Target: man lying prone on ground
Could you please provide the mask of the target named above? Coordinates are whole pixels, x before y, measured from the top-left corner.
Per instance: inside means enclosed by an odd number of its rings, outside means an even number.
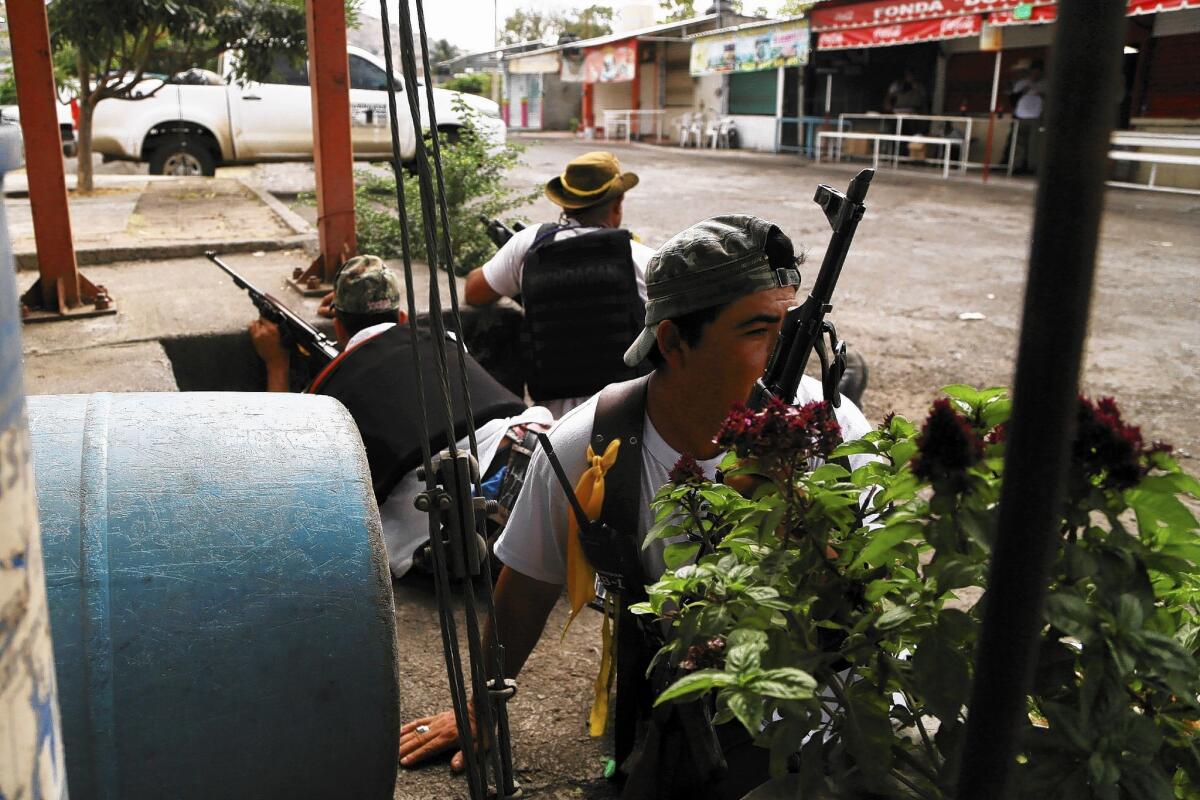
[[[504,482],[510,474],[510,456],[521,456],[527,429],[547,428],[553,421],[549,411],[541,407],[527,408],[524,402],[499,384],[468,354],[465,365],[473,407],[473,419],[466,419],[455,344],[449,341],[435,343],[428,329],[419,329],[417,350],[413,349],[407,314],[400,309],[400,284],[394,272],[375,256],[360,256],[347,261],[337,277],[333,301],[335,337],[343,352],[312,381],[305,391],[337,398],[348,409],[358,428],[366,450],[392,572],[399,578],[411,567],[414,556],[428,538],[428,517],[414,507],[412,499],[424,486],[414,474],[422,458],[421,398],[415,384],[416,359],[420,356],[426,408],[437,408],[441,401],[435,370],[436,347],[442,347],[451,372],[449,381],[457,414],[453,434],[463,448],[469,428],[475,427],[486,488],[515,495],[515,489]],[[268,391],[289,391],[289,351],[282,345],[277,325],[260,318],[249,324],[255,349],[266,364]],[[442,421],[430,414],[434,453],[447,446],[449,436]]]

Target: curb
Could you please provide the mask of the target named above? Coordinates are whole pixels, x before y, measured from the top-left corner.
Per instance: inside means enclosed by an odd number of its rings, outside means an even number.
[[[287,206],[281,199],[259,184],[238,180],[244,187],[251,192],[292,230],[294,234],[299,235],[315,236],[316,232],[306,220]]]
[[[238,179],[237,183],[252,194],[276,216],[293,233],[289,236],[271,239],[241,239],[226,241],[188,242],[119,246],[102,245],[84,246],[76,248],[76,262],[78,266],[91,266],[126,261],[157,260],[203,256],[206,251],[215,249],[222,253],[240,253],[260,251],[276,251],[303,248],[318,241],[317,233],[309,223],[264,188],[254,183]],[[18,270],[36,270],[38,266],[37,251],[18,251],[12,254]]]
[[[225,241],[192,242],[167,244],[115,247],[109,246],[80,248],[76,250],[76,262],[78,266],[93,266],[128,261],[160,260],[174,258],[199,257],[209,250],[215,250],[222,253],[240,253],[260,251],[277,251],[303,248],[318,241],[315,233],[271,239],[245,239]],[[36,270],[38,266],[36,250],[13,253],[18,270]]]

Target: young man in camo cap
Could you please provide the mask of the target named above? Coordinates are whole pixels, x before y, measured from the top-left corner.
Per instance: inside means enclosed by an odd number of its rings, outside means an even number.
[[[400,308],[401,282],[379,257],[367,255],[349,259],[336,277],[334,297],[334,331],[342,353],[312,380],[305,392],[330,396],[340,401],[354,418],[365,447],[383,527],[384,540],[393,574],[401,577],[412,565],[414,556],[428,538],[428,517],[414,507],[412,499],[425,485],[416,479],[416,468],[421,458],[421,401],[414,377],[418,353],[424,377],[426,408],[433,409],[443,401],[433,375],[437,347],[428,329],[420,328],[415,352],[406,313]],[[552,423],[552,417],[545,408],[527,409],[523,401],[494,380],[469,354],[464,365],[471,392],[473,417],[467,420],[458,374],[459,360],[454,342],[441,342],[451,373],[450,386],[454,396],[456,440],[467,435],[469,428],[475,428],[483,470],[506,463],[508,451],[507,431],[517,426]],[[249,324],[254,347],[267,366],[268,391],[288,391],[290,359],[274,324],[260,318]],[[429,413],[434,452],[448,445],[441,414]]]
[[[695,224],[669,240],[648,263],[645,327],[625,353],[625,363],[633,367],[649,360],[655,369],[646,377],[611,385],[560,420],[549,437],[573,487],[586,469],[589,443],[599,455],[613,430],[608,419],[632,420],[636,431],[623,430],[617,459],[606,476],[602,519],[631,518],[644,582],[653,582],[664,570],[662,540],[640,548],[653,519],[648,503],[683,453],[693,456],[710,479],[724,454],[713,441],[732,404],[746,401],[775,344],[787,309],[794,304],[800,278],[792,243],[775,224],[749,215],[723,215]],[[509,677],[517,675],[536,643],[551,609],[559,599],[573,569],[568,540],[568,502],[544,452],[539,450],[530,465],[524,489],[494,550],[504,565],[494,592],[497,626]],[[756,754],[747,737],[735,744],[764,763],[730,771],[724,783],[703,774],[672,774],[669,787],[644,781],[647,769],[626,785],[626,797],[740,797],[765,776],[765,751]],[[401,764],[410,766],[457,744],[457,731],[452,713],[410,722],[401,733]],[[618,643],[616,755],[619,767],[633,745],[621,738],[622,703],[640,704],[650,698],[623,691],[620,664],[623,641]],[[857,438],[871,429],[860,411],[846,398],[836,413],[845,438]],[[823,397],[820,382],[805,377],[794,401],[802,404]],[[637,470],[631,480],[616,480],[617,469]],[[662,782],[671,764],[648,770]],[[630,670],[644,674],[652,648],[644,661]],[[650,709],[637,707],[635,715],[644,719]]]

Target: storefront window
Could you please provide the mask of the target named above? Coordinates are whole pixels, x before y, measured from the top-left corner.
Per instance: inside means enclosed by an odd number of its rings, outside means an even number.
[[[741,115],[775,115],[777,98],[777,73],[774,69],[752,72],[730,74],[729,93],[729,113]]]

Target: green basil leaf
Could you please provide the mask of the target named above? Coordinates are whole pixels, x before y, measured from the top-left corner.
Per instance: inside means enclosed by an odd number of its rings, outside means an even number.
[[[761,695],[786,700],[805,700],[813,697],[816,687],[816,681],[811,675],[799,669],[793,668],[782,668],[765,671],[751,680],[748,688]]]
[[[721,670],[711,669],[706,669],[688,674],[677,680],[662,693],[655,701],[655,706],[672,701],[691,698],[702,694],[712,689],[733,685],[735,681],[734,676]]]

